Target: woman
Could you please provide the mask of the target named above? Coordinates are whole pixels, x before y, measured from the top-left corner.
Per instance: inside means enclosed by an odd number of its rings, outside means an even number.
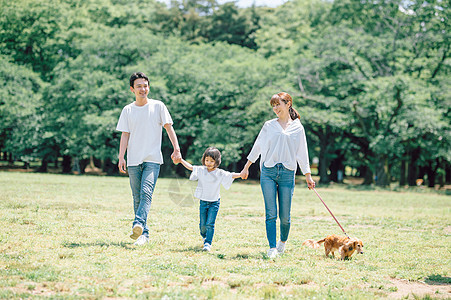
[[[315,184],[311,176],[306,139],[303,126],[300,121],[300,115],[292,106],[292,98],[289,94],[282,92],[272,96],[270,103],[277,118],[267,121],[262,128],[248,156],[248,160],[241,173],[243,180],[248,177],[250,165],[256,161],[260,155],[261,176],[260,181],[265,204],[266,220],[266,231],[269,244],[268,257],[273,258],[284,252],[290,228],[290,212],[295,183],[295,175],[298,163],[306,179],[309,189],[314,188]],[[279,206],[280,230],[280,240],[276,243],[277,202]]]

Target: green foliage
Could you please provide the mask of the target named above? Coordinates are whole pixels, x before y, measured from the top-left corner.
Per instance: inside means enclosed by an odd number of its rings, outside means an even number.
[[[33,158],[38,157],[37,150],[42,133],[42,117],[39,113],[42,102],[41,90],[45,85],[37,74],[25,67],[12,63],[10,58],[6,56],[0,56],[0,76],[3,80],[0,86],[0,125],[0,148],[7,152],[16,153],[18,159],[28,162]]]
[[[443,175],[450,162],[450,79],[449,9],[445,1],[355,1],[293,0],[275,8],[253,7],[241,9],[233,1],[221,5],[215,0],[173,0],[168,8],[158,1],[132,2],[121,0],[81,0],[21,1],[0,0],[0,72],[5,79],[0,88],[0,149],[23,161],[55,159],[64,156],[115,161],[119,139],[115,126],[122,107],[134,100],[127,83],[131,72],[144,71],[151,79],[151,97],[164,101],[171,112],[184,157],[196,163],[207,146],[216,146],[223,151],[223,167],[237,171],[243,163],[264,121],[274,117],[268,102],[273,93],[285,91],[294,96],[294,104],[306,129],[311,158],[319,157],[321,182],[336,180],[336,171],[350,165],[372,182],[373,175],[378,176],[378,184],[387,185],[393,177],[402,178],[402,164],[409,161],[410,178],[424,177],[419,168]],[[168,139],[163,139],[163,153],[167,158],[172,150]],[[162,172],[171,173],[175,168],[168,165]],[[28,99],[26,105],[21,107],[21,95]]]

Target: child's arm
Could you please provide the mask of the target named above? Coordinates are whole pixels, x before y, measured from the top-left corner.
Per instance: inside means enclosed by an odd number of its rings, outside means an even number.
[[[242,177],[240,173],[230,173],[232,174],[232,178],[236,179],[237,178],[241,178]]]
[[[182,158],[181,161],[182,165],[186,168],[191,171],[193,171],[193,166]]]

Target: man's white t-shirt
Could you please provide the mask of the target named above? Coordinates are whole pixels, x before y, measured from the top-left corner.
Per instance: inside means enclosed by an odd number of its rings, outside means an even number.
[[[148,103],[143,106],[137,106],[134,102],[125,106],[122,111],[117,125],[116,130],[130,133],[127,150],[127,166],[136,166],[146,162],[151,162],[163,164],[163,158],[161,150],[162,132],[162,127],[166,124],[174,124],[168,110],[164,103],[158,100],[148,99]]]
[[[229,189],[234,179],[232,176],[232,173],[218,168],[213,171],[209,172],[206,166],[193,166],[193,170],[191,174],[189,179],[194,181],[198,179],[198,184],[194,194],[195,197],[201,200],[210,202],[217,201],[220,197],[220,185],[222,184],[224,188]]]

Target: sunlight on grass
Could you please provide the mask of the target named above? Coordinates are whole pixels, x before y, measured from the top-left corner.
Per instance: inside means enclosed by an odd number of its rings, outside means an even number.
[[[259,185],[237,180],[230,190],[223,190],[212,250],[209,254],[201,251],[201,239],[198,232],[198,204],[191,196],[192,185],[185,179],[159,179],[149,216],[150,242],[143,247],[135,247],[129,237],[133,217],[130,187],[126,177],[65,176],[61,175],[8,173],[0,172],[0,298],[25,298],[33,296],[96,298],[108,297],[127,298],[202,298],[234,299],[249,298],[354,298],[361,299],[384,298],[398,290],[391,283],[391,279],[403,279],[449,285],[451,258],[450,250],[450,197],[433,193],[425,194],[399,192],[351,190],[341,186],[317,189],[348,233],[363,240],[366,254],[356,256],[347,261],[324,257],[324,249],[312,249],[301,246],[304,239],[319,239],[331,234],[342,234],[339,228],[314,193],[300,185],[296,189],[292,207],[292,225],[286,253],[275,260],[267,259],[266,252],[268,247],[265,235],[264,212]]]

